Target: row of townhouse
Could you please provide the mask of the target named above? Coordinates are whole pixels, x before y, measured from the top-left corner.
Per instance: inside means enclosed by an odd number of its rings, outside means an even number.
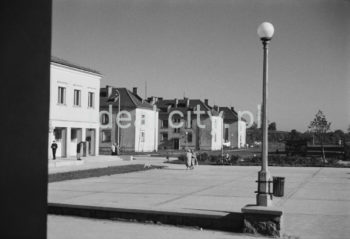
[[[77,152],[77,143],[85,142],[84,152],[88,155],[109,154],[113,143],[119,143],[121,151],[142,152],[151,152],[166,149],[172,149],[176,150],[188,148],[208,150],[219,150],[223,145],[240,148],[245,145],[245,122],[238,119],[237,113],[233,108],[225,107],[210,106],[207,100],[202,101],[198,99],[165,99],[158,97],[151,97],[145,100],[138,95],[136,86],[131,90],[109,86],[100,89],[101,73],[92,69],[74,64],[52,56],[51,62],[50,95],[49,145],[55,140],[58,145],[56,157],[66,157],[75,156]],[[52,157],[50,149],[48,157]]]
[[[132,92],[124,88],[118,88],[107,86],[100,90],[101,137],[100,148],[100,153],[105,154],[110,152],[111,144],[119,142],[121,151],[148,152],[171,149],[176,150],[190,148],[198,150],[220,150],[224,145],[234,148],[240,148],[245,146],[246,142],[246,123],[238,118],[237,112],[232,108],[216,106],[212,107],[208,104],[208,100],[191,99],[187,98],[181,99],[165,99],[158,97],[151,97],[145,100],[140,97],[137,93],[137,89],[135,86]],[[118,112],[121,112],[120,119],[127,118],[130,123],[130,127],[122,128],[116,122]],[[129,118],[122,115],[129,112]]]

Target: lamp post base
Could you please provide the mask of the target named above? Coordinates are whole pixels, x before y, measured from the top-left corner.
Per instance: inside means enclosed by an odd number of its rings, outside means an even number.
[[[270,185],[271,181],[271,177],[269,172],[267,171],[259,171],[258,176],[258,182],[257,201],[257,205],[260,206],[271,206],[272,204],[272,194]]]
[[[283,234],[282,225],[283,227],[282,218],[283,211],[279,208],[271,207],[267,207],[252,205],[246,205],[242,210],[243,218],[244,216],[243,231],[245,233],[249,233],[257,235],[263,235],[268,236],[279,237]]]

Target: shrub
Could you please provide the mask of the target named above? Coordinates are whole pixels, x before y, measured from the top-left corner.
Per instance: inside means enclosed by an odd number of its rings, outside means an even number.
[[[209,155],[208,154],[204,152],[205,153],[200,153],[197,157],[198,161],[202,162],[207,161],[208,161],[209,157]]]
[[[216,162],[215,163],[221,160],[221,156],[219,155],[210,155],[209,158],[210,162],[214,162],[212,163]]]
[[[179,155],[178,158],[180,161],[185,162],[186,158],[186,155],[182,154],[183,155]]]
[[[240,158],[238,155],[230,155],[230,164],[237,164],[240,162],[238,162]]]

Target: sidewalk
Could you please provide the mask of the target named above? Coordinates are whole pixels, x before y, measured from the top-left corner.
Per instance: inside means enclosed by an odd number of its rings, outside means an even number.
[[[98,206],[131,209],[144,209],[162,211],[214,214],[223,214],[231,212],[239,212],[244,205],[255,203],[256,180],[259,167],[227,166],[200,166],[193,170],[185,170],[184,165],[165,164],[169,168],[158,170],[153,170],[78,180],[66,181],[49,184],[49,202],[80,205]],[[284,218],[285,232],[289,235],[298,236],[302,238],[346,238],[350,233],[350,186],[350,173],[348,168],[306,168],[270,167],[271,175],[286,177],[285,194],[284,198],[274,198],[274,204],[282,207],[285,214]],[[141,157],[131,163],[141,163],[150,160],[152,164],[161,164],[164,159]]]
[[[77,239],[81,238],[86,239],[98,239],[96,238],[111,239],[119,238],[126,239],[153,239],[157,238],[168,239],[193,239],[197,238],[204,239],[211,239],[215,238],[226,239],[258,239],[264,237],[253,237],[246,235],[234,233],[208,230],[201,230],[197,228],[185,227],[179,227],[163,225],[148,224],[116,221],[91,219],[72,217],[52,216],[51,214],[48,218],[48,239]]]
[[[102,168],[111,166],[115,166],[133,164],[138,164],[148,162],[147,158],[138,156],[133,156],[134,160],[130,160],[130,156],[128,155],[115,156],[109,155],[99,155],[101,156],[96,156],[82,157],[81,160],[78,160],[74,157],[58,159],[54,160],[49,160],[49,174],[64,172],[78,171],[81,170],[97,168]],[[164,158],[153,158],[152,162],[161,164],[164,160]]]

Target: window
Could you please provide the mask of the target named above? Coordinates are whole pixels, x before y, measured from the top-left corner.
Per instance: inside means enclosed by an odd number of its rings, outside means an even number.
[[[162,128],[168,128],[168,120],[162,120],[162,126],[161,124]]]
[[[140,140],[141,142],[145,142],[145,132],[143,131],[141,131]]]
[[[65,104],[66,102],[66,88],[64,87],[58,87],[58,104]]]
[[[141,115],[141,125],[145,125],[145,115]]]
[[[90,108],[94,108],[94,93],[92,92],[88,92],[88,107]]]
[[[108,143],[106,142],[111,142],[111,131],[109,130],[103,130],[102,133],[101,141],[105,143],[105,142]]]
[[[168,139],[168,133],[162,133],[161,136],[161,141],[167,141]]]
[[[81,90],[74,90],[74,106],[81,106]]]
[[[180,133],[180,128],[174,128],[174,133]]]
[[[225,128],[225,132],[224,137],[225,141],[228,141],[229,139],[229,128]]]
[[[101,119],[101,124],[103,125],[107,125],[109,122],[109,115],[107,113],[103,113],[105,114],[102,114]]]
[[[193,139],[192,134],[192,132],[188,132],[187,135],[187,142],[190,143],[192,142],[192,137]]]

